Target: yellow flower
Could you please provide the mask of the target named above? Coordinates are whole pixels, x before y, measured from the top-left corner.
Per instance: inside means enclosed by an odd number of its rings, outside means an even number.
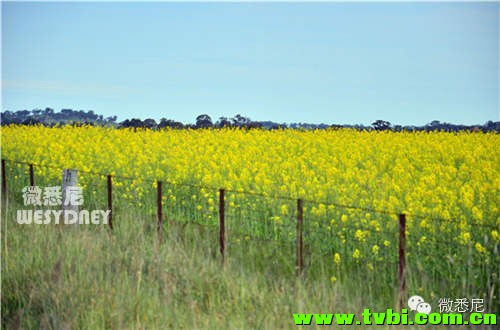
[[[361,230],[357,229],[359,230],[356,230],[355,235],[354,235],[356,240],[360,241],[361,242],[365,242],[366,240],[366,233]]]
[[[431,227],[431,225],[426,221],[428,220],[425,219],[421,220],[420,225],[421,228],[426,229],[430,229]]]
[[[334,262],[336,265],[340,264],[341,260],[341,257],[339,253],[335,253],[334,256]]]
[[[472,209],[472,214],[473,218],[479,221],[483,220],[483,213],[478,207],[474,206]]]
[[[281,220],[280,216],[274,216],[269,219],[275,222],[278,223],[282,222],[281,221]]]
[[[465,245],[469,243],[471,236],[469,232],[462,232],[459,237],[460,242]]]
[[[475,249],[481,254],[487,253],[486,252],[486,248],[482,246],[478,241],[475,245]]]
[[[371,220],[370,223],[370,227],[372,227],[376,232],[380,232],[381,230],[381,226],[379,222],[375,220]]]

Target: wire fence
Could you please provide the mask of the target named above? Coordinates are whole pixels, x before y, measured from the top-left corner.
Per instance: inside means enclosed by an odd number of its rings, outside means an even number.
[[[498,242],[490,237],[492,231],[499,231],[498,224],[491,221],[482,222],[453,218],[444,218],[331,202],[203,185],[189,182],[180,182],[143,177],[132,177],[78,169],[79,181],[83,189],[83,197],[87,208],[109,210],[106,221],[110,231],[121,225],[119,215],[135,210],[151,221],[146,221],[149,228],[157,231],[158,241],[162,244],[169,222],[194,223],[213,228],[218,234],[216,241],[222,262],[230,255],[245,252],[245,246],[250,242],[270,246],[265,262],[272,272],[293,273],[300,277],[314,277],[318,268],[325,272],[348,278],[351,270],[364,268],[374,273],[382,273],[395,285],[400,309],[405,303],[407,280],[417,281],[443,274],[449,274],[456,268],[484,269],[488,265],[488,271],[480,273],[486,277],[482,283],[487,283],[486,291],[498,284],[498,279],[492,277],[492,273],[498,273],[499,256],[498,251]],[[4,206],[10,201],[23,204],[22,194],[12,188],[22,186],[52,186],[61,182],[60,172],[65,169],[54,166],[14,160],[2,159],[2,202]]]

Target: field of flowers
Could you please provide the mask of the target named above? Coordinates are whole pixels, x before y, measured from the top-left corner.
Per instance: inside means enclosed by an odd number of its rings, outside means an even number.
[[[61,181],[61,168],[74,168],[80,170],[79,183],[84,189],[86,202],[101,207],[106,205],[105,174],[114,175],[114,203],[119,211],[132,207],[144,211],[145,216],[155,213],[156,180],[164,182],[164,201],[168,217],[210,224],[217,220],[218,187],[227,189],[228,227],[235,232],[233,244],[256,237],[294,241],[296,198],[305,199],[305,248],[316,249],[330,260],[331,282],[349,277],[349,272],[355,270],[384,273],[391,282],[395,277],[397,263],[398,213],[408,214],[407,238],[410,284],[415,290],[426,291],[429,297],[446,292],[436,292],[446,286],[452,292],[473,295],[493,301],[499,284],[500,169],[499,134],[426,132],[363,132],[351,130],[318,130],[314,131],[280,130],[273,131],[228,129],[216,130],[121,130],[109,128],[63,126],[57,128],[13,126],[2,128],[2,158],[35,164],[36,184],[55,185]],[[8,191],[20,198],[21,187],[28,184],[27,165],[8,162],[8,179],[17,184]],[[311,251],[310,268],[314,263],[314,255]]]

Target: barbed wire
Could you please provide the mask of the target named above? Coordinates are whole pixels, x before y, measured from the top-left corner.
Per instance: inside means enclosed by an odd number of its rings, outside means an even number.
[[[138,180],[151,183],[160,182],[170,185],[218,191],[222,189],[226,192],[254,196],[260,197],[268,199],[293,201],[295,202],[300,199],[305,203],[309,203],[314,204],[362,211],[380,214],[393,215],[397,215],[404,214],[408,217],[412,217],[416,219],[426,220],[430,220],[434,222],[452,222],[459,223],[463,221],[455,218],[448,218],[438,217],[413,213],[400,212],[392,210],[384,210],[375,208],[352,205],[328,201],[321,201],[304,198],[296,198],[291,196],[275,195],[262,192],[248,191],[241,189],[226,188],[220,188],[213,186],[195,184],[184,182],[177,182],[169,180],[160,180],[149,178],[144,178],[130,177],[114,174],[114,175],[98,172],[86,170],[78,170],[79,172],[106,177],[109,176],[119,179],[129,180],[133,181]],[[63,168],[55,166],[36,163],[32,162],[15,160],[3,158],[1,160],[19,164],[30,165],[49,168],[53,169],[62,170]],[[466,225],[477,226],[494,230],[500,230],[500,226],[493,224],[476,222],[467,220]]]
[[[290,247],[294,247],[295,242],[295,238],[293,239],[278,239],[270,237],[264,237],[258,236],[235,230],[228,229],[226,233],[227,234],[228,242],[231,244],[237,244],[239,243],[230,240],[240,239],[240,243],[244,241],[272,243],[272,244],[283,245],[290,245]]]
[[[440,247],[444,251],[452,250],[455,251],[457,250],[457,245],[465,249],[469,249],[476,250],[475,246],[474,241],[470,240],[465,244],[462,242],[455,240],[449,240],[447,241],[433,237],[423,241],[417,240],[407,240],[413,244],[406,244],[406,248],[410,250],[417,249],[426,249],[426,247],[434,245]],[[498,244],[492,240],[487,243],[483,242],[478,242],[483,247],[488,249],[491,248],[493,249]],[[457,243],[452,245],[451,243]]]
[[[448,222],[460,223],[465,220],[461,220],[456,218],[447,218],[431,216],[427,216],[419,214],[409,213],[405,213],[406,216],[416,218],[414,219],[426,220],[428,219],[437,222],[441,222],[443,223]],[[487,223],[483,223],[472,221],[467,221],[466,219],[465,224],[469,226],[477,226],[489,228],[494,229],[500,229],[498,225],[491,224]]]

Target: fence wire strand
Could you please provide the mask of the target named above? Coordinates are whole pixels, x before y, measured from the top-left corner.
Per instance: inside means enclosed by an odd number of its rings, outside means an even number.
[[[400,212],[392,210],[385,210],[374,208],[358,206],[327,201],[322,201],[300,198],[305,203],[335,207],[344,209],[348,209],[387,215],[398,215],[403,213],[408,217],[423,220],[429,220],[433,222],[446,223],[452,222],[459,223],[463,221],[455,218],[446,218],[420,214]],[[160,181],[166,184],[174,186],[188,187],[198,189],[215,190],[216,192],[219,188],[212,186],[167,180],[162,180],[150,178],[131,177],[117,174],[112,175],[100,172],[85,170],[77,170],[82,173],[96,175],[104,177],[110,176],[117,179],[134,181],[137,180],[153,184]],[[267,199],[292,201],[294,202],[299,199],[291,196],[275,195],[262,192],[248,191],[241,189],[224,188],[225,192],[236,194],[260,197]],[[26,161],[22,161],[3,158],[5,161],[17,164],[29,165],[48,168],[58,170],[63,170],[63,168],[50,165],[43,165],[38,163]],[[499,226],[495,224],[483,223],[472,221],[466,221],[466,225],[471,226],[477,226],[494,230],[500,230]],[[376,232],[378,231],[368,228],[359,228],[352,229],[361,229]]]

